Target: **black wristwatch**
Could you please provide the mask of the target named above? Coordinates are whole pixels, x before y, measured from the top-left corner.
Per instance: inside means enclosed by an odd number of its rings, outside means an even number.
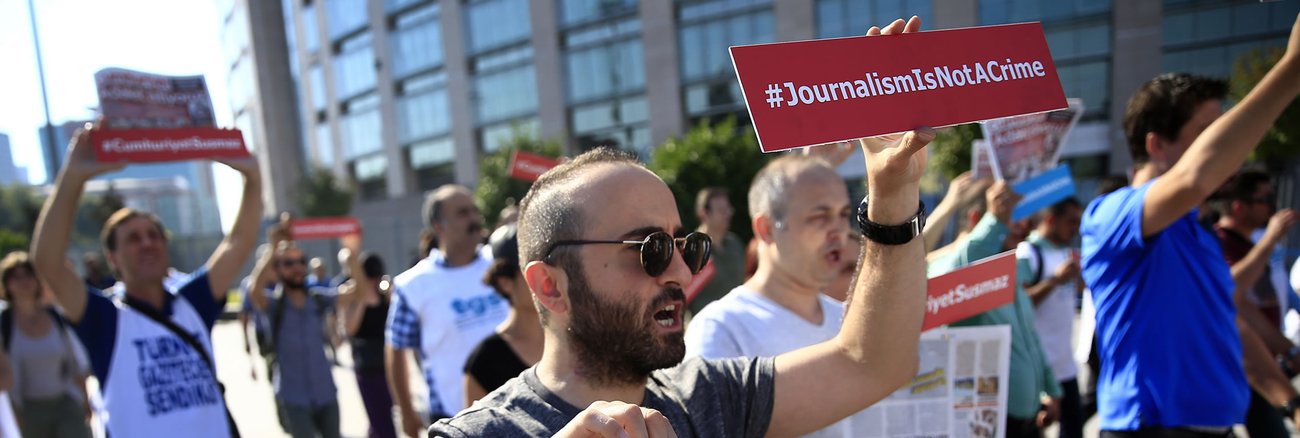
[[[1300,396],[1292,398],[1282,405],[1279,409],[1283,415],[1287,418],[1294,418],[1295,413],[1300,407]]]
[[[864,237],[878,243],[888,245],[900,245],[908,243],[921,234],[924,228],[926,219],[924,202],[920,202],[917,214],[901,224],[895,225],[885,225],[873,222],[868,219],[868,202],[865,196],[859,205],[858,222],[860,231]]]

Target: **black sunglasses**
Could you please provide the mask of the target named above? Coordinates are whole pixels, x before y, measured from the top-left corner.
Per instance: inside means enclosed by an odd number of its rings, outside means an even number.
[[[283,258],[279,260],[279,265],[287,267],[296,265],[300,265],[304,266],[308,265],[308,259],[304,257],[305,258]]]
[[[543,259],[548,259],[557,247],[566,246],[596,244],[615,244],[636,245],[640,246],[640,257],[642,266],[646,273],[652,277],[657,277],[665,271],[671,263],[674,252],[674,247],[680,247],[683,259],[693,275],[698,274],[708,260],[711,252],[711,241],[708,235],[698,232],[693,232],[682,238],[673,238],[667,232],[658,231],[647,235],[642,241],[628,240],[570,240],[556,242],[550,246]]]

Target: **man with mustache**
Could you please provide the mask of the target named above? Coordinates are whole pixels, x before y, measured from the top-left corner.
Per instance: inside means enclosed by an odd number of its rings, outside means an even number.
[[[751,222],[758,245],[759,266],[754,276],[719,300],[705,307],[691,322],[686,338],[687,356],[714,359],[748,356],[773,356],[832,339],[839,333],[843,319],[843,304],[822,293],[838,277],[847,256],[852,209],[845,183],[829,164],[820,158],[788,154],[769,163],[755,177],[748,192]],[[810,436],[841,437],[850,435],[850,421],[843,420]]]
[[[429,391],[429,410],[433,420],[454,415],[464,407],[462,368],[473,348],[492,333],[508,314],[510,305],[480,279],[493,262],[488,251],[480,250],[483,234],[483,219],[467,188],[457,185],[445,185],[427,194],[423,213],[425,223],[438,242],[437,250],[394,279],[395,288],[387,322],[385,359],[390,388],[400,411],[403,429],[408,436],[413,436],[429,423],[417,415],[412,402],[407,369],[409,351],[417,351]]]
[[[674,239],[683,229],[673,196],[665,183],[629,155],[602,148],[581,155],[543,174],[520,205],[519,238],[522,271],[537,305],[545,334],[542,361],[453,418],[438,422],[431,429],[432,436],[634,436],[638,437],[799,435],[821,429],[880,400],[914,377],[925,295],[924,250],[919,234],[925,220],[919,199],[919,183],[932,130],[863,141],[870,192],[861,209],[862,229],[867,236],[861,251],[862,274],[855,283],[842,330],[834,339],[772,358],[692,359],[682,362],[685,351],[683,335],[684,288],[707,259],[709,237],[699,234]],[[895,21],[884,34],[919,30],[920,20],[914,17],[911,22]]]

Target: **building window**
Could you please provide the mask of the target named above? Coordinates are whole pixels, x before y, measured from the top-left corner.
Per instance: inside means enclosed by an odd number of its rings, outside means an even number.
[[[382,149],[382,122],[379,110],[379,95],[371,93],[343,103],[343,115],[340,125],[344,157],[350,160]]]
[[[409,6],[420,3],[427,0],[384,0],[385,7],[385,11],[390,13],[396,11],[398,11]]]
[[[312,4],[305,4],[301,10],[302,17],[301,19],[304,47],[307,53],[314,53],[320,48],[320,36],[315,6]]]
[[[621,41],[603,42],[596,40],[596,45],[589,44],[575,48],[570,48],[566,54],[567,68],[568,97],[571,102],[587,101],[643,90],[645,86],[645,66],[641,39],[626,39]],[[639,25],[629,27],[639,29]],[[636,22],[635,18],[629,22]]]
[[[768,2],[749,0],[717,0],[706,2],[693,2],[680,6],[678,16],[681,26],[679,30],[679,53],[684,95],[687,113],[691,116],[701,116],[732,112],[743,112],[744,104],[737,86],[728,50],[728,46],[772,42],[774,38],[774,18]]]
[[[324,72],[320,65],[312,65],[309,69],[308,78],[311,91],[311,106],[317,113],[325,110],[328,102],[326,92],[326,88]]]
[[[334,146],[333,137],[330,124],[323,122],[316,126],[316,157],[322,166],[329,167],[333,166],[334,162]]]
[[[467,2],[465,14],[467,25],[468,45],[470,54],[477,54],[496,48],[521,42],[531,37],[531,24],[528,0],[471,0]]]
[[[1111,9],[1111,0],[1084,0],[1062,1],[1024,0],[980,0],[979,5],[980,22],[987,25],[1036,21],[1048,22],[1072,19],[1087,16],[1098,16],[1107,14]]]
[[[859,0],[816,0],[816,34],[818,38],[832,38],[864,35],[871,26],[883,26],[899,18],[906,19],[914,15],[920,17],[923,23],[930,23],[933,0],[879,0],[871,2]]]
[[[627,14],[636,14],[638,5],[638,0],[561,0],[559,4],[561,26],[571,26]]]
[[[330,39],[336,39],[367,26],[369,20],[367,4],[367,0],[326,0],[327,23]]]
[[[450,131],[451,117],[445,75],[440,72],[418,76],[403,82],[399,85],[399,96],[396,109],[397,115],[398,139],[400,143],[405,144],[445,134]]]
[[[700,19],[713,18],[747,12],[755,8],[771,6],[771,0],[708,0],[706,1],[678,1],[683,4],[679,9],[678,18],[682,21],[688,21]]]
[[[420,191],[431,190],[448,183],[453,183],[455,179],[454,161],[455,157],[454,143],[449,137],[435,140],[424,141],[411,145],[408,152],[408,159],[415,174],[416,183]]]
[[[400,78],[441,65],[443,61],[441,30],[438,20],[439,8],[435,2],[417,8],[396,17],[394,21],[394,30],[392,34],[392,61],[394,78]]]
[[[334,59],[334,68],[335,90],[340,100],[344,100],[352,97],[374,88],[376,83],[375,62],[371,34],[366,32],[347,39],[339,43],[338,52]]]
[[[534,68],[532,63],[506,70],[477,76],[474,81],[474,93],[476,100],[476,114],[480,124],[488,124],[536,112],[537,104],[536,84]]]
[[[355,160],[352,166],[353,177],[357,184],[361,199],[366,200],[383,199],[387,197],[387,190],[386,177],[388,164],[386,155],[380,154],[375,154]]]
[[[643,158],[648,158],[651,147],[648,125],[648,108],[644,95],[639,95],[611,101],[574,107],[570,112],[572,134],[581,149],[587,150],[600,146],[607,146],[636,152]]]
[[[523,137],[531,139],[540,139],[540,125],[536,118],[530,117],[502,122],[482,127],[479,131],[479,143],[483,152],[490,153],[498,151],[512,139],[516,137]]]

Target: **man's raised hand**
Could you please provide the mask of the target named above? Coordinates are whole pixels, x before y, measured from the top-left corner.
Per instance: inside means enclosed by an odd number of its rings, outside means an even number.
[[[666,417],[656,410],[620,402],[597,401],[581,412],[554,436],[568,438],[618,438],[622,437],[637,438],[677,438]]]
[[[85,127],[77,130],[68,146],[69,149],[66,162],[63,170],[71,177],[75,177],[81,180],[87,180],[95,176],[119,170],[126,166],[125,162],[107,163],[98,161],[92,144],[90,140],[91,132],[98,128],[95,124],[87,123]]]

